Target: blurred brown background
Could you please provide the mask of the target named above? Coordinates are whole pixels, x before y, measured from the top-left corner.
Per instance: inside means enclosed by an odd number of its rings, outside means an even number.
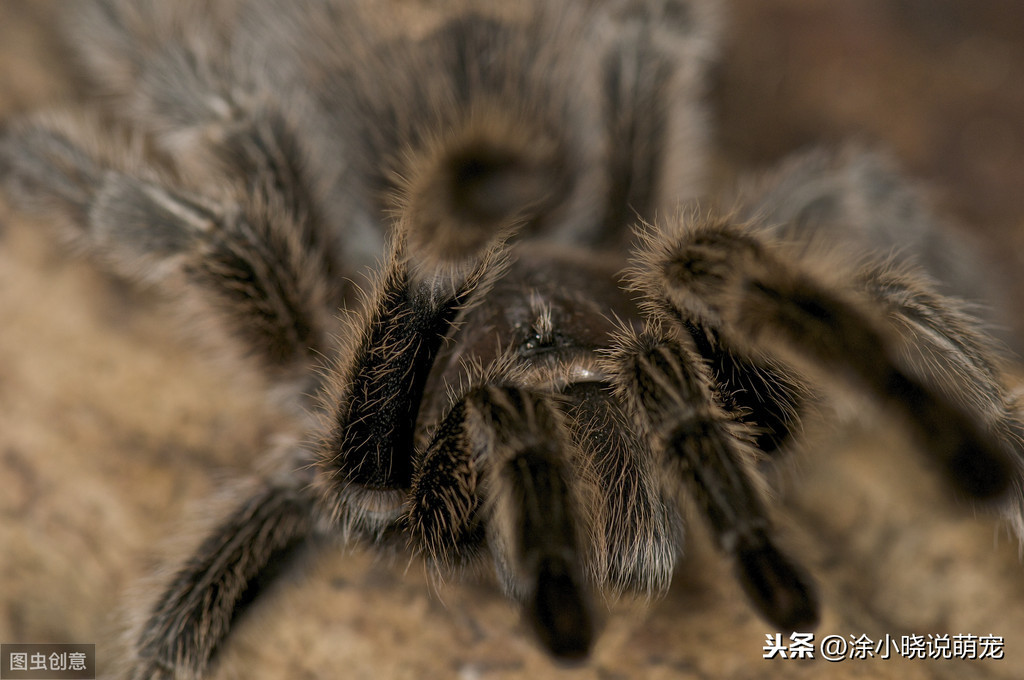
[[[993,634],[1005,638],[1005,659],[998,661],[864,660],[830,664],[761,659],[767,626],[752,615],[723,563],[695,525],[687,558],[669,595],[653,603],[609,603],[606,627],[588,666],[557,669],[535,647],[514,611],[485,579],[464,585],[432,583],[418,564],[381,564],[356,551],[313,559],[303,578],[287,583],[244,625],[221,666],[224,678],[586,678],[1024,678],[1024,575],[1015,540],[991,516],[954,503],[894,429],[880,422],[816,438],[784,473],[778,517],[788,543],[796,547],[818,579],[825,612],[818,635]],[[102,676],[110,674],[122,608],[155,561],[153,546],[176,532],[174,521],[267,446],[275,418],[254,396],[251,379],[211,364],[166,330],[166,318],[152,299],[114,283],[86,263],[66,260],[37,227],[0,215],[0,642],[96,642]],[[1011,0],[733,0],[715,90],[723,174],[739,167],[759,167],[805,145],[857,137],[888,146],[907,170],[931,184],[939,201],[992,256],[1016,302],[1024,303],[1020,268],[1024,228],[1024,3]],[[0,115],[80,94],[51,25],[61,3],[0,0]]]
[[[716,91],[720,146],[728,159],[741,166],[766,164],[799,147],[853,138],[878,144],[894,153],[906,171],[927,181],[941,207],[961,221],[960,226],[978,236],[981,246],[997,262],[1016,309],[1024,308],[1024,282],[1019,273],[1024,244],[1024,8],[1017,0],[846,0],[831,2],[808,0],[738,0],[732,3],[724,61]]]

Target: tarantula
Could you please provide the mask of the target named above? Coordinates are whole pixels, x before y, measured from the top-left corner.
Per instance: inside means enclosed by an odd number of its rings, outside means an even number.
[[[398,29],[373,1],[175,3],[103,1],[77,4],[74,39],[88,74],[106,94],[87,106],[10,123],[0,139],[0,185],[11,204],[62,225],[65,236],[117,273],[165,288],[261,368],[299,433],[191,554],[173,566],[131,640],[130,678],[202,675],[240,615],[304,545],[327,538],[411,551],[444,572],[489,559],[545,648],[560,659],[584,658],[595,641],[592,589],[659,591],[667,587],[682,545],[681,494],[692,496],[755,609],[779,630],[813,627],[819,611],[810,577],[778,546],[763,498],[762,466],[793,443],[822,385],[846,384],[896,412],[958,493],[977,500],[999,499],[1018,528],[1020,475],[1022,427],[1000,382],[995,349],[974,320],[906,258],[873,256],[900,242],[916,246],[943,237],[913,190],[877,155],[856,148],[806,153],[728,196],[708,197],[704,78],[714,54],[715,6],[701,0],[546,3],[513,7],[455,1]],[[349,277],[384,254],[370,285],[359,291]]]

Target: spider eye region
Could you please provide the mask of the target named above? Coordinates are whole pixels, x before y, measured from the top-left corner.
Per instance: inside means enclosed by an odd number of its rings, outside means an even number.
[[[580,343],[565,331],[565,310],[535,290],[531,293],[528,308],[521,311],[528,312],[515,322],[512,329],[513,346],[517,354],[524,357],[529,357],[569,348],[578,347]]]
[[[515,328],[515,345],[517,354],[524,356],[531,356],[571,345],[570,341],[562,334],[554,331],[548,332],[539,329],[534,325],[520,325]]]

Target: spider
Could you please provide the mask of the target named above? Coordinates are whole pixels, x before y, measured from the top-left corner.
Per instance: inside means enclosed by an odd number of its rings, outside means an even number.
[[[162,3],[105,0],[77,5],[75,40],[87,72],[107,93],[85,110],[39,114],[9,125],[0,141],[0,184],[10,204],[60,225],[66,238],[120,275],[169,290],[209,333],[225,336],[273,384],[270,394],[299,432],[277,451],[192,553],[171,566],[133,633],[128,678],[202,676],[240,617],[306,545],[329,539],[415,553],[444,574],[489,561],[546,651],[563,660],[586,658],[598,633],[592,602],[596,590],[658,592],[667,588],[682,546],[682,496],[692,498],[755,610],[780,631],[813,628],[819,608],[811,578],[777,540],[764,498],[764,468],[791,446],[822,393],[836,383],[866,395],[896,415],[960,496],[1000,503],[1017,527],[1022,428],[999,376],[997,352],[962,304],[943,294],[909,258],[878,254],[901,242],[943,237],[913,190],[880,156],[856,147],[806,153],[722,196],[706,196],[708,130],[702,98],[719,16],[713,3],[699,0],[541,3],[501,9],[487,3],[451,2],[400,32],[377,4],[365,1]],[[360,289],[351,277],[379,257],[371,283]]]

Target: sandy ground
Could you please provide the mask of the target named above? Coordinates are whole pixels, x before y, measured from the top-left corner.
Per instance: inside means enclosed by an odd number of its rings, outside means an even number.
[[[557,668],[535,647],[515,611],[488,582],[436,585],[418,564],[384,563],[358,551],[324,553],[268,597],[244,623],[222,659],[219,678],[300,678],[621,679],[630,678],[1024,678],[1024,574],[1016,543],[992,516],[954,503],[894,428],[880,421],[817,438],[782,474],[778,517],[788,544],[796,547],[818,580],[825,613],[817,637],[989,634],[1004,640],[1005,659],[980,661],[880,659],[812,662],[761,658],[768,627],[751,613],[725,565],[695,526],[686,558],[668,595],[652,603],[616,602],[602,608],[605,626],[592,659],[581,668]],[[209,362],[168,328],[161,304],[112,280],[85,262],[69,260],[47,240],[47,231],[3,212],[0,216],[0,642],[96,642],[101,678],[111,674],[121,616],[158,558],[154,546],[180,531],[179,521],[195,504],[248,466],[274,433],[276,418],[256,397],[256,377]],[[993,254],[1016,292],[1014,255],[1024,242],[1024,47],[1024,7],[1012,1],[736,0],[716,90],[723,168],[764,164],[797,147],[854,135],[886,143],[907,168],[933,184],[946,209]],[[78,94],[50,28],[53,4],[4,0],[0,4],[0,113],[5,115]]]

